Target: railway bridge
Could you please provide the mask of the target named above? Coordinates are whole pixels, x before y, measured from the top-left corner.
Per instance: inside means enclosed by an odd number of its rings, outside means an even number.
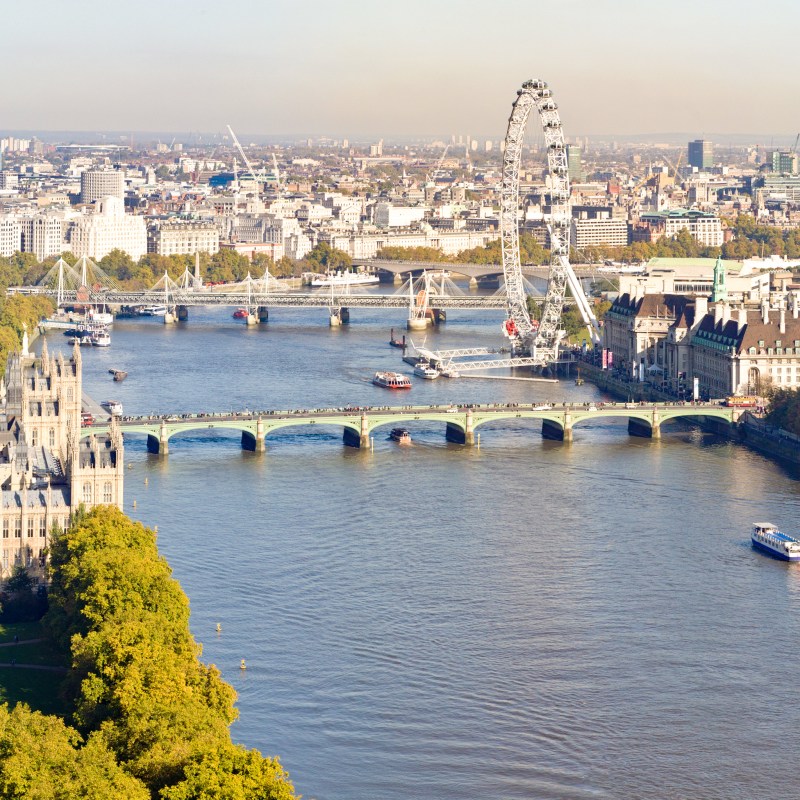
[[[343,444],[353,447],[369,447],[372,433],[378,429],[411,424],[417,421],[437,422],[443,424],[445,440],[465,445],[475,445],[477,429],[487,423],[508,420],[541,420],[543,437],[571,443],[575,428],[611,418],[626,418],[630,435],[660,438],[663,425],[675,420],[700,422],[714,420],[727,425],[734,425],[747,410],[726,407],[714,402],[699,403],[616,403],[543,405],[497,404],[446,406],[354,407],[329,409],[252,411],[228,413],[196,413],[177,415],[126,417],[112,419],[126,437],[146,436],[148,451],[167,456],[171,437],[196,431],[221,430],[240,431],[242,449],[258,452],[266,450],[266,436],[284,429],[301,426],[317,429],[321,426],[333,426],[343,429]],[[83,436],[107,428],[108,422],[100,422],[82,429]]]

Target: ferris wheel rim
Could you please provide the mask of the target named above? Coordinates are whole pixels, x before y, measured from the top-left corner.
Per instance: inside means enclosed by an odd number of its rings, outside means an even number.
[[[557,105],[546,82],[538,79],[524,82],[513,104],[504,144],[500,222],[503,269],[508,300],[508,320],[513,322],[511,338],[530,343],[532,347],[554,352],[558,343],[558,330],[569,268],[570,222],[569,200],[570,189],[565,140]],[[541,321],[537,326],[530,318],[522,273],[519,246],[519,177],[523,140],[529,116],[536,109],[546,144],[551,204],[550,224],[551,252],[548,286]],[[504,323],[504,332],[510,328]]]

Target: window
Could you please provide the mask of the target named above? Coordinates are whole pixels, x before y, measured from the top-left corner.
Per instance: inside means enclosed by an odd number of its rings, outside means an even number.
[[[90,483],[87,482],[83,484],[83,503],[92,503],[92,487]]]
[[[38,430],[34,427],[31,432],[31,444],[34,448],[38,446]]]
[[[55,446],[55,430],[54,428],[50,428],[49,433],[49,445],[51,448]]]
[[[35,521],[33,517],[29,517],[27,520],[27,534],[28,538],[33,538],[34,534],[35,525]]]
[[[73,389],[70,385],[68,388],[67,386],[66,396],[67,400],[72,400],[73,398]]]
[[[46,516],[43,515],[39,521],[39,536],[45,538],[47,534],[47,523]]]
[[[112,482],[108,481],[104,483],[103,490],[103,503],[110,504],[112,501]]]
[[[2,538],[7,539],[9,538],[9,530],[10,526],[8,518],[3,519]]]
[[[22,523],[21,518],[17,518],[14,520],[15,538],[21,538],[22,527]]]
[[[3,550],[2,557],[2,567],[4,571],[8,570],[9,562],[9,556],[7,550]]]

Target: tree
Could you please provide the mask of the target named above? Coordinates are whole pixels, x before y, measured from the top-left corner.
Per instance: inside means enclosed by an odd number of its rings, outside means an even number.
[[[19,704],[10,712],[7,705],[0,706],[0,799],[5,800],[73,800],[78,797],[87,800],[149,800],[150,794],[142,783],[126,773],[115,761],[113,755],[97,737],[91,737],[82,748],[80,735],[56,717],[30,711],[26,705]]]
[[[278,760],[265,758],[256,750],[246,750],[241,747],[232,745],[212,752],[187,767],[185,780],[160,792],[162,800],[294,800],[293,787]]]
[[[333,272],[338,270],[347,271],[352,267],[352,260],[348,254],[331,246],[325,242],[319,242],[305,257],[303,261],[309,271],[316,272]]]

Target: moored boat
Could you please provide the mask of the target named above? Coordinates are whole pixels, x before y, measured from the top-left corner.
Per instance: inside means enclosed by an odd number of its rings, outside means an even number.
[[[111,344],[111,338],[109,332],[106,330],[99,330],[91,333],[91,345],[98,347],[109,347]]]
[[[766,522],[758,522],[753,524],[751,535],[751,542],[753,547],[782,560],[795,561],[800,559],[800,541],[783,533],[774,524]]]
[[[396,372],[376,372],[372,380],[373,384],[384,388],[395,389],[410,389],[412,385],[410,379],[406,376]]]
[[[166,306],[162,305],[153,305],[149,306],[145,306],[140,309],[139,314],[142,316],[164,316],[167,314],[167,310]]]
[[[425,379],[430,380],[438,378],[440,374],[438,370],[433,367],[428,363],[424,362],[418,362],[414,369],[414,374]]]
[[[407,429],[398,427],[391,430],[389,438],[399,444],[404,445],[411,444],[411,438],[410,433]]]
[[[312,287],[330,287],[355,286],[377,284],[380,280],[378,276],[365,273],[341,271],[330,273],[330,272],[312,279],[311,284]]]
[[[238,308],[233,314],[233,318],[238,319],[245,319],[249,316],[249,312],[247,308]]]
[[[402,339],[396,339],[394,335],[394,330],[392,327],[390,334],[390,338],[389,343],[391,347],[401,348],[405,349],[406,345],[405,340],[405,336],[402,337]]]

